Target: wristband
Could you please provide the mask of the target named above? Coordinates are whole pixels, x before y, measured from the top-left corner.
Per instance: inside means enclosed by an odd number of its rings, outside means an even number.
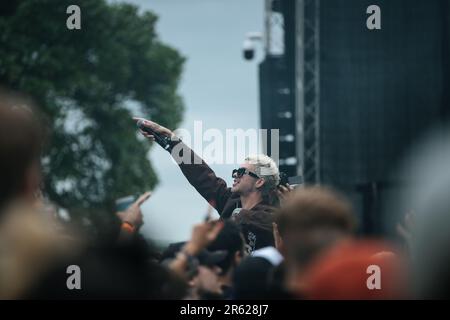
[[[133,224],[129,222],[126,221],[122,223],[121,228],[131,233],[134,233],[136,229],[134,225],[133,227]]]

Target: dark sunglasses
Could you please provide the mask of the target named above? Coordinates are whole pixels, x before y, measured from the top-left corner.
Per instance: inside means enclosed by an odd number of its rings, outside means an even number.
[[[244,174],[248,174],[248,175],[257,179],[261,178],[256,174],[252,172],[245,168],[240,168],[238,169],[234,169],[232,172],[232,177],[234,178],[235,176],[239,178],[243,176]]]

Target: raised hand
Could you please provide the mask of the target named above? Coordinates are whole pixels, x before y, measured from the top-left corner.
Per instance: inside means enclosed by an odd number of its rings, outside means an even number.
[[[143,121],[143,125],[164,136],[166,136],[171,138],[175,135],[174,134],[171,130],[160,125],[155,122],[141,118],[137,117],[133,117],[133,120],[138,121],[142,120]],[[142,130],[140,130],[141,134],[145,136],[145,137],[154,141],[155,140],[154,136]]]

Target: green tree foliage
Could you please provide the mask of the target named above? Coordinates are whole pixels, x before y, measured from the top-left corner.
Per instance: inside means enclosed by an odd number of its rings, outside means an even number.
[[[49,145],[44,158],[45,185],[46,191],[52,200],[72,210],[111,211],[114,199],[125,195],[140,193],[155,187],[157,178],[146,156],[150,145],[140,138],[131,117],[136,112],[170,127],[176,127],[181,120],[183,105],[177,90],[184,60],[177,51],[162,43],[156,34],[155,25],[158,18],[151,12],[141,12],[133,5],[117,3],[111,4],[101,0],[36,0],[18,1],[7,0],[0,5],[0,84],[30,95],[35,98],[48,120],[49,132]],[[81,10],[81,30],[67,30],[67,6],[77,4]]]

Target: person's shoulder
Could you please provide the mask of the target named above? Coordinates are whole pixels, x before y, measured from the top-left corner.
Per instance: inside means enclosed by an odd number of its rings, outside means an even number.
[[[267,214],[272,214],[278,209],[275,207],[267,204],[262,203],[258,204],[250,210],[260,212]]]
[[[248,223],[257,222],[270,225],[271,226],[272,221],[273,223],[274,213],[276,208],[269,206],[261,204],[255,206],[251,209],[241,209],[239,213],[239,217],[242,223]]]

